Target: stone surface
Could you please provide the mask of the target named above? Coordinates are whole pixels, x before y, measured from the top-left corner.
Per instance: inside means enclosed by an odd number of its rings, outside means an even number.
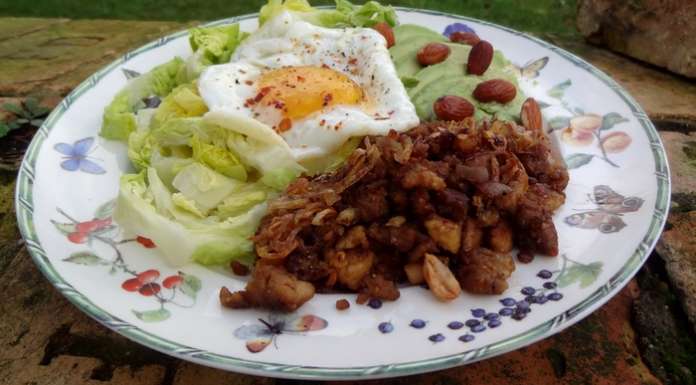
[[[20,96],[35,93],[55,93],[64,95],[92,73],[127,51],[163,35],[185,28],[187,24],[168,22],[145,22],[106,20],[74,21],[62,19],[3,18],[0,39],[0,95]]]
[[[0,292],[4,294],[0,302],[0,384],[202,384],[270,384],[306,383],[255,377],[226,372],[181,361],[150,350],[109,331],[83,314],[55,291],[34,266],[20,240],[14,219],[13,205],[14,173],[0,171]],[[406,378],[371,382],[391,384],[462,384],[466,383],[517,384],[557,383],[562,384],[660,384],[643,362],[636,341],[643,341],[631,321],[631,308],[638,294],[637,286],[633,282],[606,305],[578,324],[555,336],[523,349],[468,366]],[[45,95],[54,104],[88,75],[126,51],[172,31],[184,28],[183,24],[172,23],[83,21],[4,18],[0,23],[0,96],[10,98],[19,98],[31,94]],[[552,41],[578,54],[612,75],[635,96],[653,118],[668,121],[696,119],[696,85],[623,57],[574,40],[549,36]],[[692,152],[686,130],[663,133],[673,165],[687,162]],[[674,182],[679,185],[680,212],[687,213],[693,209],[693,174],[684,171]],[[669,357],[657,354],[650,367],[659,368]],[[662,380],[670,380],[666,373],[655,370]],[[681,241],[671,245],[683,245],[687,240],[682,232]]]
[[[673,194],[690,194],[696,192],[696,131],[692,132],[687,132],[661,131],[660,136],[666,149],[672,178],[672,190]],[[695,207],[690,210],[696,209]]]
[[[658,253],[664,259],[666,268],[672,283],[677,289],[685,310],[696,332],[696,210],[682,213],[671,213],[668,224],[668,228],[663,234],[657,246]]]
[[[543,38],[576,54],[608,74],[629,92],[640,104],[652,120],[675,122],[693,125],[696,119],[696,82],[687,81],[682,77],[662,71],[621,55],[589,45],[581,41],[543,34]]]
[[[581,34],[593,43],[606,45],[611,49],[637,58],[691,78],[696,78],[696,2],[681,0],[653,0],[631,1],[597,0],[580,0],[578,5],[577,26]]]
[[[664,384],[687,384],[691,385],[696,383],[696,339],[687,319],[671,287],[667,281],[668,274],[660,258],[654,255],[642,269],[637,278],[640,289],[640,296],[634,301],[633,318],[639,347],[643,359],[657,377],[663,380]]]

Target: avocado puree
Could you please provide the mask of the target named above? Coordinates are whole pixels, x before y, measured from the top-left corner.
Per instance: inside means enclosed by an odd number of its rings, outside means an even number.
[[[432,107],[435,100],[443,95],[455,95],[465,98],[476,107],[475,118],[496,118],[506,120],[518,120],[522,104],[526,98],[519,86],[515,99],[504,105],[496,102],[482,103],[473,98],[472,92],[480,82],[492,79],[504,79],[518,86],[516,71],[514,67],[499,50],[495,50],[492,62],[487,71],[481,76],[466,74],[466,65],[471,45],[452,43],[445,37],[427,28],[410,24],[405,24],[394,27],[395,43],[389,50],[397,72],[403,82],[421,120],[434,120],[434,115]],[[446,60],[440,63],[425,67],[419,64],[416,57],[418,51],[427,44],[434,42],[444,43],[450,47],[450,54]]]

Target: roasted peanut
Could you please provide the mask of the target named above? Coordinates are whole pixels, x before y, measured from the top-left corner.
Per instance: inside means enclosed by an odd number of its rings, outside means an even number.
[[[513,247],[513,237],[512,230],[505,220],[501,220],[495,226],[490,229],[488,243],[491,249],[496,252],[501,253],[507,253],[511,251]]]
[[[423,274],[424,278],[435,297],[442,301],[450,301],[458,297],[461,292],[461,288],[459,283],[451,271],[437,256],[427,253],[425,257],[423,265]]]
[[[441,217],[436,215],[434,215],[426,220],[424,224],[431,238],[442,248],[452,253],[457,253],[461,244],[461,224]]]
[[[468,218],[465,222],[463,227],[462,236],[462,243],[461,247],[462,251],[466,252],[470,252],[479,248],[481,244],[481,241],[483,236],[483,232],[474,219]]]
[[[404,270],[406,274],[407,278],[410,283],[415,285],[420,284],[424,282],[423,269],[423,265],[420,263],[411,263],[404,265]]]
[[[351,249],[359,247],[367,248],[369,246],[369,242],[367,238],[366,232],[364,227],[359,225],[360,226],[355,226],[349,229],[345,236],[337,242],[336,247],[339,250]]]
[[[327,253],[327,261],[331,267],[337,271],[337,281],[343,285],[353,290],[357,290],[362,279],[369,273],[374,261],[374,255],[371,251],[357,250],[349,250],[345,251],[339,251]]]
[[[337,213],[336,212],[333,208],[327,208],[317,213],[312,220],[312,225],[317,226],[318,226],[322,225],[326,223],[330,220],[336,217]]]
[[[336,222],[342,225],[351,225],[356,220],[357,216],[357,212],[355,208],[348,208],[343,210],[337,215]]]
[[[406,189],[412,189],[417,187],[421,187],[432,190],[442,190],[446,188],[446,183],[443,178],[438,175],[434,172],[420,165],[411,168],[406,172],[401,181],[402,186]]]
[[[387,227],[399,227],[402,225],[406,222],[406,218],[402,216],[395,216],[391,218],[390,218],[385,225]]]

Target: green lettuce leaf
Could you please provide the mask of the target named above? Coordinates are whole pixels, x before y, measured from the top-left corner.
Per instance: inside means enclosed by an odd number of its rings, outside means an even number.
[[[234,154],[225,147],[219,146],[204,142],[198,135],[194,135],[191,139],[191,145],[193,152],[193,159],[204,164],[223,175],[242,181],[247,181],[247,173],[245,168],[240,162]]]
[[[175,146],[190,146],[191,139],[196,132],[198,131],[200,126],[204,124],[201,117],[194,117],[188,118],[184,117],[182,118],[173,118],[169,119],[152,129],[152,135],[155,141],[163,148]]]
[[[182,72],[184,65],[184,61],[177,57],[166,63],[159,65],[147,73],[130,80],[126,87],[117,94],[109,105],[105,108],[100,135],[108,139],[121,140],[126,140],[131,132],[136,129],[136,110],[144,106],[142,99],[154,95],[162,97],[170,93],[172,89],[183,81]]]
[[[375,1],[369,1],[360,6],[352,3],[346,0],[336,0],[336,10],[345,15],[349,25],[357,27],[370,27],[380,22],[385,22],[394,27],[398,21],[395,10],[390,6],[384,6]]]
[[[242,214],[221,219],[213,216],[200,218],[183,210],[175,204],[166,187],[158,178],[156,170],[151,168],[138,174],[128,174],[121,177],[119,193],[113,218],[131,235],[139,235],[152,239],[162,254],[172,265],[179,266],[193,260],[203,264],[221,264],[236,260],[248,264],[253,260],[253,245],[249,238],[255,231],[266,210],[266,204],[262,203],[252,207]]]
[[[219,204],[216,209],[215,215],[222,219],[241,215],[249,210],[253,207],[264,202],[269,198],[275,195],[274,191],[260,183],[249,183],[232,193]]]
[[[375,1],[369,1],[363,5],[355,5],[346,0],[336,0],[336,9],[318,9],[311,6],[307,0],[269,0],[269,2],[261,8],[259,16],[259,26],[263,24],[277,15],[285,11],[294,12],[304,20],[312,24],[328,28],[347,27],[370,27],[379,22],[386,22],[392,26],[396,25],[398,22],[395,10],[390,6],[384,6]]]
[[[192,83],[188,83],[175,87],[161,102],[152,119],[152,124],[156,127],[160,126],[170,119],[174,118],[193,117],[201,116],[208,111],[207,106],[199,95],[196,85]]]
[[[260,182],[279,191],[285,187],[306,169],[296,162],[288,145],[275,131],[253,119],[245,119],[237,115],[218,110],[209,112],[202,119],[211,125],[227,130],[228,134],[226,142],[227,148],[233,152],[244,165],[256,169],[261,175]],[[216,136],[223,136],[221,133]]]
[[[192,200],[201,210],[207,211],[214,208],[231,193],[240,187],[243,183],[227,177],[199,163],[195,162],[183,168],[177,175],[172,182],[173,186],[187,198]]]
[[[109,105],[105,108],[100,135],[108,139],[123,140],[127,139],[130,133],[136,129],[136,120],[133,111],[133,106],[131,102],[131,96],[127,90],[123,90],[117,94]]]
[[[128,138],[128,156],[132,163],[138,171],[149,167],[151,158],[153,154],[153,150],[156,151],[156,146],[152,136],[149,131],[133,131]]]
[[[159,176],[168,189],[173,189],[172,181],[177,174],[185,167],[194,162],[193,158],[172,156],[165,156],[161,154],[161,151],[154,151],[150,160],[150,166],[156,170]]]
[[[190,35],[189,40],[191,47],[194,52],[200,52],[202,62],[209,64],[217,64],[229,62],[231,55],[239,44],[248,34],[240,31],[239,24],[226,25],[213,27],[202,27],[189,30]]]
[[[238,24],[232,24],[223,26],[211,27],[202,27],[191,29],[189,40],[191,47],[194,52],[186,62],[184,70],[188,79],[194,79],[198,78],[205,68],[210,65],[229,62],[230,57],[237,47],[249,34],[245,32],[240,31]]]
[[[176,207],[194,215],[199,218],[205,218],[206,215],[193,200],[188,198],[181,193],[174,193],[171,197],[172,202]]]
[[[259,26],[263,25],[264,23],[283,11],[290,11],[306,13],[317,12],[317,10],[311,6],[307,0],[269,0],[267,4],[261,7],[259,14]]]

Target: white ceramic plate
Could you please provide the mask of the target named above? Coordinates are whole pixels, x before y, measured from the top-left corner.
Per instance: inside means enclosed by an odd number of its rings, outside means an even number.
[[[618,84],[582,59],[542,41],[496,25],[454,15],[399,8],[401,23],[416,23],[441,32],[451,23],[465,23],[519,66],[524,91],[544,103],[543,111],[571,171],[566,203],[555,215],[562,257],[537,257],[532,264],[519,264],[509,281],[510,289],[501,296],[463,295],[452,303],[442,304],[420,287],[404,288],[400,299],[377,308],[353,305],[348,311],[338,312],[334,305],[337,298],[348,297],[354,303],[354,295],[318,295],[292,315],[283,316],[255,310],[233,311],[221,308],[217,300],[220,286],[241,289],[245,282],[224,271],[191,264],[177,270],[167,265],[146,239],[124,239],[110,216],[120,174],[130,169],[124,145],[97,137],[103,109],[134,72],[143,72],[178,55],[190,55],[186,31],[171,35],[131,52],[88,78],[58,105],[35,136],[20,170],[17,191],[18,221],[31,255],[44,274],[70,301],[98,321],[133,340],[170,355],[227,370],[278,377],[337,379],[399,376],[460,365],[507,352],[556,333],[587,316],[623,287],[647,258],[663,227],[670,193],[668,165],[658,134],[640,107]],[[255,14],[212,23],[217,24],[240,22],[245,31],[257,28]],[[137,273],[151,284],[144,286],[133,279]]]

